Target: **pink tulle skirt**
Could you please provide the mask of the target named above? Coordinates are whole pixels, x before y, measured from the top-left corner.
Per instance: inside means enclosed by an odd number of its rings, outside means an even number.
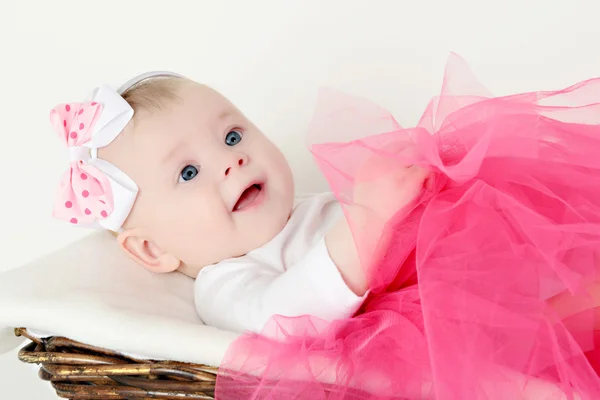
[[[402,128],[388,112],[367,101],[331,91],[323,92],[310,130],[311,152],[345,210],[353,202],[353,189],[360,166],[375,156],[431,169],[434,188],[424,189],[415,204],[387,219],[379,215],[375,206],[367,223],[349,220],[361,260],[378,253],[377,262],[363,265],[370,281],[370,294],[354,317],[328,323],[309,316],[290,318],[274,316],[261,334],[246,333],[231,346],[218,373],[216,399],[414,399],[459,400],[502,399],[600,399],[600,358],[599,343],[600,267],[600,79],[587,80],[563,90],[492,97],[480,86],[458,56],[450,56],[441,95],[432,99],[416,128]]]

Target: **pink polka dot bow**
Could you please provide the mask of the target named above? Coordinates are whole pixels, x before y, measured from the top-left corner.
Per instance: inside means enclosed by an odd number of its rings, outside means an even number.
[[[137,186],[127,175],[112,164],[97,157],[97,149],[111,143],[125,127],[133,115],[133,110],[119,94],[107,86],[103,86],[93,91],[91,100],[87,102],[59,104],[50,111],[50,120],[53,127],[67,147],[70,161],[69,167],[62,177],[54,207],[53,216],[64,221],[81,226],[103,228],[118,232],[130,212],[138,192]]]

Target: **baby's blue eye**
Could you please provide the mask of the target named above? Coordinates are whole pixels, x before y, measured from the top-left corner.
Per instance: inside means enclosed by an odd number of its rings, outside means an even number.
[[[238,131],[234,130],[232,130],[226,135],[225,142],[228,146],[234,146],[240,142],[242,138],[242,133]]]
[[[198,173],[198,169],[194,166],[190,165],[186,165],[181,172],[180,177],[183,181],[189,181],[195,178]]]

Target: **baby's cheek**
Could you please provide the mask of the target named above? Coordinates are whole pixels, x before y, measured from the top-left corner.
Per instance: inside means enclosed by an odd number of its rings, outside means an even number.
[[[164,250],[170,253],[189,265],[199,265],[212,263],[217,261],[219,251],[222,251],[223,243],[228,243],[227,236],[231,237],[231,220],[224,209],[223,201],[206,187],[185,187],[173,194],[155,193],[155,196],[150,196],[153,201],[144,205],[148,215],[152,215],[153,231]]]
[[[172,224],[180,234],[184,232],[192,237],[209,241],[220,233],[227,225],[229,218],[221,208],[217,206],[212,206],[207,202],[205,203],[200,201],[193,205],[181,206],[176,210],[177,214],[173,219]]]
[[[181,236],[177,244],[179,250],[180,258],[186,264],[194,266],[200,266],[213,264],[236,255],[235,250],[239,244],[232,234],[228,234],[227,227],[221,227],[214,225],[197,224],[194,228],[188,228],[188,234]]]

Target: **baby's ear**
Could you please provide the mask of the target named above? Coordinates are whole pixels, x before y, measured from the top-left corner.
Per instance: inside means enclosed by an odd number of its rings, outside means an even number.
[[[178,269],[182,262],[174,256],[165,252],[150,239],[144,236],[140,229],[133,228],[124,230],[118,234],[117,239],[122,249],[128,256],[141,265],[153,272],[160,273],[172,272]]]

